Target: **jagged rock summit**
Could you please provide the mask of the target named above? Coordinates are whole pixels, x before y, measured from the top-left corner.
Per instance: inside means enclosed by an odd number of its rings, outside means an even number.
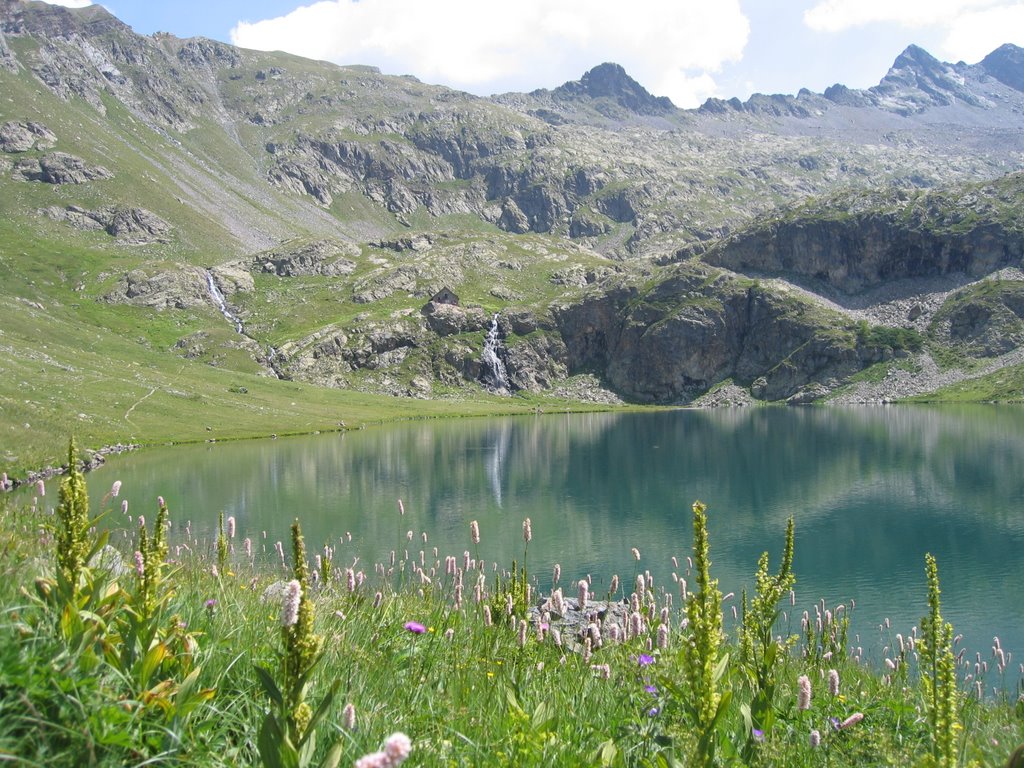
[[[569,81],[550,92],[555,101],[568,102],[582,100],[608,100],[623,108],[640,115],[663,115],[674,112],[676,108],[669,98],[654,96],[628,74],[621,65],[613,63],[603,63],[586,72],[579,81]]]

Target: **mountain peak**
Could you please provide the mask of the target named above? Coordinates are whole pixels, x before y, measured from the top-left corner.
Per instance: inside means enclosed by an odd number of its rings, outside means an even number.
[[[580,80],[567,82],[552,91],[552,95],[555,99],[563,101],[583,99],[607,99],[630,111],[644,115],[663,115],[676,109],[668,97],[655,97],[629,75],[621,65],[615,63],[607,62],[596,66],[584,74]]]
[[[1012,44],[1004,44],[987,55],[980,63],[987,73],[1004,84],[1017,90],[1024,91],[1024,49]]]

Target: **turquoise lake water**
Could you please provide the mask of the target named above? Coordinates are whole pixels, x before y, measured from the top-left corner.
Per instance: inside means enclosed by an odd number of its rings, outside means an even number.
[[[650,570],[657,584],[672,590],[673,555],[684,570],[692,542],[691,504],[699,498],[709,506],[712,570],[725,594],[751,588],[758,555],[766,549],[777,566],[788,516],[796,520],[796,608],[790,624],[798,629],[800,613],[822,598],[830,605],[854,602],[851,641],[876,660],[897,631],[906,635],[927,611],[924,557],[928,551],[938,558],[944,613],[969,648],[988,657],[994,635],[1013,656],[1014,682],[1024,654],[1024,408],[996,406],[879,408],[766,408],[634,414],[593,414],[414,422],[341,434],[157,449],[117,458],[88,476],[94,512],[113,481],[121,479],[130,514],[154,514],[157,494],[167,498],[179,543],[187,523],[197,546],[210,548],[219,511],[237,519],[236,549],[250,536],[261,556],[273,558],[273,542],[286,539],[292,518],[300,518],[311,551],[327,543],[337,547],[336,561],[347,566],[355,557],[368,573],[394,549],[425,550],[428,561],[470,550],[469,521],[480,521],[479,557],[505,565],[523,556],[522,522],[529,516],[534,531],[526,562],[545,590],[554,564],[561,564],[563,585],[589,574],[598,586],[617,573],[630,586],[637,570]],[[878,631],[888,617],[892,630]]]

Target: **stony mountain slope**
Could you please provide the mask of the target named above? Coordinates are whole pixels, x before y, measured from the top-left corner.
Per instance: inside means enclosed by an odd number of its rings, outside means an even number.
[[[504,390],[672,404],[706,398],[812,401],[834,396],[877,399],[905,393],[855,387],[913,369],[978,377],[990,360],[1012,365],[1020,337],[1017,294],[1024,157],[1024,52],[1003,45],[977,64],[945,64],[911,45],[875,87],[709,101],[698,110],[683,110],[649,93],[617,65],[605,63],[558,89],[484,99],[365,67],[341,67],[282,54],[247,51],[211,40],[139,35],[98,6],[77,10],[20,0],[2,0],[0,37],[0,262],[11,277],[0,289],[0,307],[12,319],[31,305],[66,308],[60,322],[133,329],[139,344],[164,354],[168,366],[200,364],[322,386],[434,398],[478,392],[496,358],[507,374]],[[41,317],[32,330],[0,337],[10,355],[60,333],[58,320]],[[9,386],[0,403],[20,398]]]

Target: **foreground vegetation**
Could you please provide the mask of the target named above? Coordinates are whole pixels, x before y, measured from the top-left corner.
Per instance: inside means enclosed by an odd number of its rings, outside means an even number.
[[[590,594],[591,583],[553,573],[548,597],[538,598],[537,579],[528,574],[531,521],[524,521],[522,560],[501,566],[487,561],[487,532],[471,525],[463,552],[446,556],[415,532],[404,532],[401,505],[395,510],[396,546],[376,563],[337,563],[330,548],[307,554],[298,520],[292,527],[291,547],[278,543],[261,559],[262,542],[237,541],[233,519],[223,520],[207,552],[162,502],[133,521],[119,507],[120,483],[110,489],[99,520],[88,511],[84,475],[73,470],[31,509],[0,503],[0,759],[23,765],[378,765],[475,765],[902,765],[1004,765],[1024,738],[1024,690],[1010,655],[995,643],[991,660],[964,659],[941,612],[938,566],[929,556],[921,584],[922,621],[917,629],[893,634],[884,669],[867,668],[846,640],[849,606],[809,605],[800,635],[779,636],[781,612],[796,609],[792,520],[776,571],[763,554],[730,637],[723,626],[722,596],[712,575],[705,506],[693,505],[694,551],[667,585],[654,585],[638,563],[634,573],[612,578],[609,594]]]

